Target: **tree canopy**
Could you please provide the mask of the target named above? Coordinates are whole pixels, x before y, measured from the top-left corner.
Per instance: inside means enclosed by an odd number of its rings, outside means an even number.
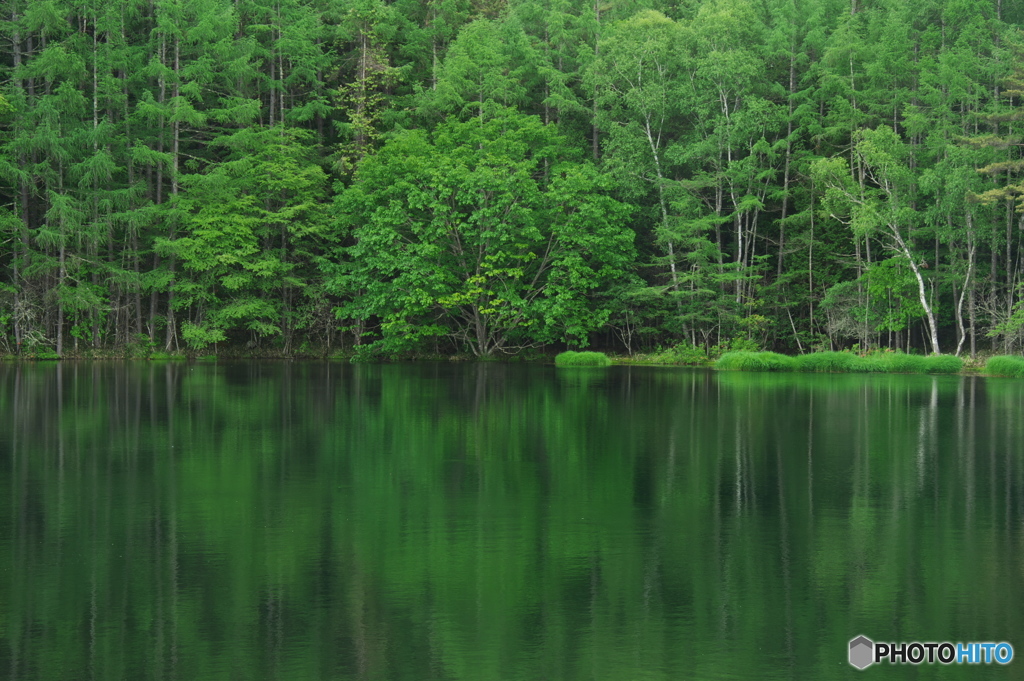
[[[76,354],[95,352],[202,351],[216,343],[275,353],[354,351],[369,354],[511,354],[525,348],[595,346],[622,353],[681,344],[707,349],[739,343],[783,351],[854,346],[938,352],[1014,351],[1024,345],[1024,157],[1021,152],[1024,86],[1024,9],[1005,1],[803,0],[608,3],[561,0],[282,0],[117,0],[108,4],[13,0],[0,27],[0,352]]]

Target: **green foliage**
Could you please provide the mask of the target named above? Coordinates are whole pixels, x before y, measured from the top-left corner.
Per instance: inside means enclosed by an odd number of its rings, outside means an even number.
[[[1019,378],[1024,378],[1024,358],[1017,356],[1012,356],[1003,355],[990,357],[985,365],[984,371],[988,374],[995,376]]]
[[[425,340],[441,335],[481,357],[546,342],[581,340],[608,320],[609,312],[593,305],[593,293],[621,278],[632,257],[632,235],[622,226],[629,208],[607,195],[608,185],[590,164],[574,162],[563,138],[535,117],[505,111],[485,121],[450,121],[439,126],[431,136],[415,131],[399,135],[361,165],[353,186],[340,196],[338,208],[344,224],[352,230],[353,243],[338,255],[354,265],[336,268],[330,287],[349,301],[337,310],[343,320],[381,319],[377,344],[386,353],[414,351]]]
[[[56,351],[51,348],[40,346],[36,346],[24,350],[22,357],[30,360],[41,361],[58,360],[62,358]]]
[[[281,0],[162,0],[99,4],[18,0],[3,22],[5,87],[0,97],[0,347],[13,351],[18,339],[44,337],[57,353],[102,351],[137,357],[215,342],[293,354],[303,347],[375,346],[368,356],[510,355],[554,343],[585,345],[595,332],[621,341],[630,356],[684,340],[714,357],[720,350],[890,346],[914,353],[970,337],[1009,353],[1024,344],[1024,291],[1018,287],[1024,249],[1019,223],[1024,55],[1016,8],[970,10],[965,0],[942,3],[725,0],[586,4],[559,0]],[[699,356],[673,351],[663,361],[692,364]]]
[[[876,362],[848,352],[825,351],[796,356],[796,370],[803,372],[830,373],[863,373],[880,370],[880,365]]]
[[[604,367],[611,366],[612,362],[605,354],[600,352],[586,351],[579,352],[575,351],[568,351],[560,353],[556,356],[554,362],[556,367]]]
[[[663,349],[659,349],[654,352],[634,356],[634,361],[661,364],[700,366],[708,364],[711,360],[704,348],[685,342]]]
[[[191,349],[196,350],[202,349],[211,344],[222,342],[226,339],[224,331],[220,329],[215,329],[189,322],[185,322],[182,326],[182,337]]]
[[[160,351],[156,351],[149,354],[147,358],[152,361],[184,361],[188,359],[187,355],[180,353],[171,353]]]
[[[712,347],[709,352],[709,356],[719,356],[724,353],[735,351],[758,352],[762,349],[759,343],[755,340],[742,337],[737,337],[724,341]]]

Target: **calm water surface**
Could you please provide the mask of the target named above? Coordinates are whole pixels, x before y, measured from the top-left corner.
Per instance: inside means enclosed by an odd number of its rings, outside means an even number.
[[[632,367],[595,371],[512,365],[358,365],[313,363],[147,364],[0,365],[0,677],[14,679],[134,679],[601,680],[924,678],[1024,678],[1024,381],[952,377],[872,376],[783,376]],[[1006,667],[891,667],[857,672],[846,662],[847,642],[860,633],[878,641],[1009,641],[1018,657]]]

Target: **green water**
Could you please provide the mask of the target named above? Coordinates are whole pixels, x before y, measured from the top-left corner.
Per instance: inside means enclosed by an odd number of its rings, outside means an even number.
[[[610,680],[917,678],[1023,678],[1024,663],[1024,380],[952,377],[742,374],[636,367],[587,370],[515,365],[351,365],[334,363],[136,364],[0,365],[0,679],[135,679]],[[846,661],[848,640],[861,633],[877,641],[1009,641],[1018,655],[1008,666],[924,666],[853,669]]]

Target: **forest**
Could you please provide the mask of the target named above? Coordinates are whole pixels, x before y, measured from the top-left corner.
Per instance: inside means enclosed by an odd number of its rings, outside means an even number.
[[[500,357],[529,352],[593,347],[624,355],[672,347],[714,351],[757,348],[790,353],[843,349],[962,354],[1019,352],[1024,345],[1024,4],[1000,0],[71,0],[5,0],[0,18],[0,354],[65,357],[201,353],[233,348],[259,355],[450,356]]]

